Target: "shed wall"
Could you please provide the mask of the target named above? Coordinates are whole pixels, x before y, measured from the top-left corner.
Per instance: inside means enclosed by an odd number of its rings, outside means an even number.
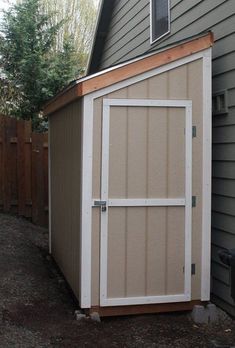
[[[81,99],[69,105],[50,116],[50,138],[51,184],[51,232],[52,254],[76,296],[79,298],[80,280],[80,200],[81,174],[81,126],[82,114]]]
[[[100,197],[101,158],[102,124],[102,102],[103,98],[118,98],[163,99],[190,99],[193,103],[193,124],[197,126],[197,137],[193,141],[193,194],[198,197],[197,207],[193,208],[192,229],[192,263],[196,263],[196,274],[192,276],[192,299],[201,299],[201,254],[202,232],[202,138],[203,134],[202,123],[202,103],[203,97],[202,92],[203,88],[202,67],[202,59],[160,75],[138,83],[95,100],[94,105],[94,122],[93,145],[93,200]],[[93,208],[92,221],[92,306],[99,305],[99,256],[100,247],[99,243],[100,239],[100,208]],[[172,274],[172,281],[174,284],[174,277]],[[151,283],[151,278],[146,280]]]
[[[235,311],[230,292],[229,270],[218,260],[218,249],[235,247],[235,187],[234,183],[235,177],[235,70],[235,53],[234,49],[235,37],[235,0],[171,0],[171,33],[151,46],[150,42],[149,13],[149,0],[141,0],[137,2],[133,0],[116,0],[102,54],[100,59],[100,69],[125,61],[140,55],[176,42],[207,30],[213,30],[215,37],[215,43],[213,49],[213,92],[228,90],[228,114],[213,117],[213,182],[212,189],[213,193],[212,200],[212,275],[213,279],[212,286],[212,292],[217,298],[218,303],[224,306],[231,314],[235,315]]]

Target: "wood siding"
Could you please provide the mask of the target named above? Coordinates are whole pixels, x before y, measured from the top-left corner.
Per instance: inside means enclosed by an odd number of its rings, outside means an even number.
[[[202,224],[202,135],[203,132],[202,127],[202,87],[203,83],[202,78],[202,61],[200,60],[183,66],[120,90],[95,100],[94,105],[94,122],[93,145],[93,199],[100,198],[101,156],[102,124],[102,102],[103,98],[135,98],[158,99],[188,99],[193,101],[193,124],[197,126],[197,138],[193,138],[193,194],[198,197],[198,204],[192,211],[192,262],[196,264],[196,274],[192,276],[192,299],[201,299],[201,264]],[[99,306],[99,291],[100,227],[100,208],[94,207],[92,217],[92,306]],[[122,216],[128,208],[116,209],[117,215],[112,217],[111,224],[113,219],[118,219],[119,228],[125,220]],[[131,185],[134,184],[135,176],[139,177],[146,168],[145,164],[140,171],[135,169],[135,174],[132,173],[132,181],[129,188],[131,191]],[[122,141],[123,150],[115,157],[117,162],[122,161],[122,156],[126,155],[125,141]],[[142,226],[145,220],[143,210],[139,215],[135,213],[135,217],[138,221],[138,226]],[[117,256],[119,260],[116,264],[116,267],[122,267],[119,254],[115,255],[115,249],[114,247],[113,257]],[[148,208],[150,216],[156,214],[157,208]],[[132,266],[136,269],[136,274],[139,274],[138,263],[133,262]],[[115,295],[115,283],[113,288],[109,287],[109,292]],[[176,278],[172,275],[171,280],[177,284]],[[155,285],[148,283],[150,291]],[[111,187],[112,195],[116,194],[114,188]],[[117,242],[110,240],[110,242],[117,246]],[[123,138],[124,134],[122,131],[119,140]],[[140,248],[144,247],[144,243],[140,243]],[[130,245],[134,246],[134,239],[132,235],[133,241]],[[156,156],[156,152],[153,153],[148,155]],[[161,157],[162,153],[159,152],[157,156]],[[111,138],[115,141],[114,133]],[[163,137],[166,130],[162,130]],[[160,177],[164,181],[164,174]],[[147,281],[151,283],[151,276]],[[110,183],[115,179],[115,174]],[[160,208],[163,212],[164,216],[164,208]],[[159,196],[164,193],[158,192]],[[143,150],[139,149],[138,154]],[[146,179],[142,181],[146,184]],[[138,256],[142,255],[142,250]],[[121,285],[121,277],[120,281],[119,288]],[[130,208],[140,210],[139,208]]]
[[[228,114],[213,117],[213,195],[212,234],[212,291],[219,301],[231,314],[235,315],[234,304],[230,295],[230,288],[229,269],[220,263],[217,252],[221,248],[235,248],[235,116],[235,9],[235,0],[171,0],[171,33],[159,41],[150,46],[149,0],[120,0],[116,1],[107,35],[104,44],[104,49],[100,59],[100,69],[122,62],[151,51],[193,36],[207,30],[213,30],[215,37],[215,44],[213,48],[213,92],[228,90]]]
[[[16,214],[27,218],[31,218],[33,223],[43,226],[48,226],[48,133],[32,133],[31,121],[18,120],[15,118],[0,115],[0,211]]]
[[[81,168],[81,100],[78,100],[57,112],[50,117],[50,134],[51,186],[51,232],[52,254],[67,280],[77,298],[79,298],[80,280],[80,204]]]

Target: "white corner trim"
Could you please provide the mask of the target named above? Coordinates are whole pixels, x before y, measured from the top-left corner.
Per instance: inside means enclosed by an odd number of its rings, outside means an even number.
[[[53,253],[52,252],[52,230],[51,211],[51,155],[50,130],[50,118],[48,118],[48,214],[49,232],[49,254]]]
[[[211,177],[212,157],[211,153],[212,149],[212,101],[212,68],[211,70],[212,60],[211,56],[212,52],[211,48],[204,51],[203,64],[203,186],[202,209],[202,258],[201,281],[201,301],[210,301],[210,274],[211,252]]]
[[[89,95],[84,97],[83,101],[82,124],[82,168],[81,197],[81,216],[80,239],[80,256],[81,254],[80,263],[80,304],[81,308],[91,308],[91,257],[92,237],[91,239],[92,231],[92,209],[91,205],[92,191],[92,175],[93,131],[93,102]]]

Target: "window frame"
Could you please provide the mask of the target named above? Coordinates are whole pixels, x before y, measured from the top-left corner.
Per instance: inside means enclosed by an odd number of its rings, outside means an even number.
[[[170,10],[170,0],[167,0],[168,4],[168,31],[163,34],[155,39],[153,39],[153,12],[154,14],[153,7],[153,1],[157,1],[155,0],[150,0],[150,43],[151,45],[163,38],[163,37],[167,35],[171,32],[170,23],[171,25]]]

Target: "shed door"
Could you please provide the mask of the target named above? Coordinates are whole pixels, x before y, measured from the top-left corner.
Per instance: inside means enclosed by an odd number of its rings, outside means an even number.
[[[140,100],[104,99],[103,104],[102,175],[101,190],[101,201],[94,204],[103,204],[101,211],[100,305],[105,306],[164,303],[187,301],[191,300],[191,227],[192,127],[191,102],[187,101],[167,100]]]

